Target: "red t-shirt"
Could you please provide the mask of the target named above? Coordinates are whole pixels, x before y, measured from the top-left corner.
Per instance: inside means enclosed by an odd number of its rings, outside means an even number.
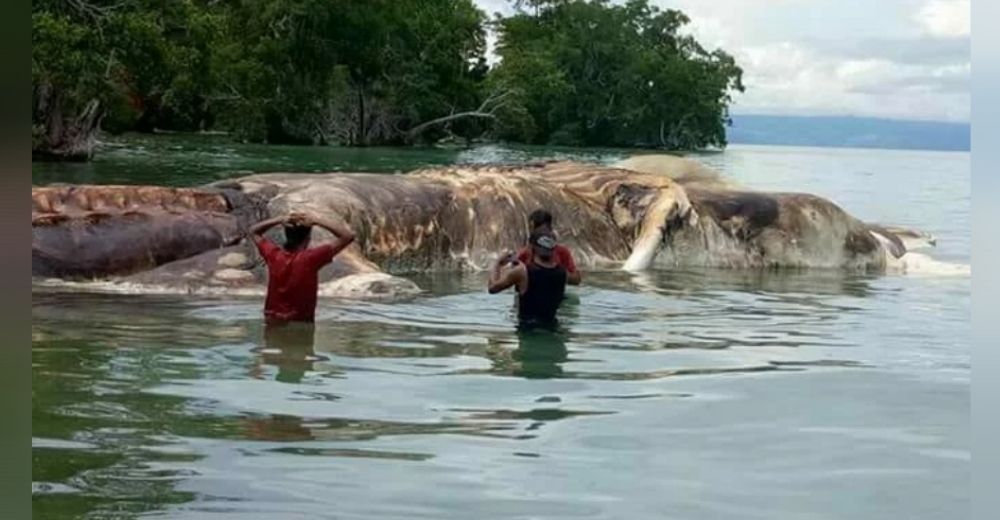
[[[557,265],[564,267],[568,273],[572,273],[577,270],[570,249],[558,243],[554,249],[554,256]],[[533,251],[531,247],[523,247],[518,253],[518,260],[525,264],[529,264],[533,257]]]
[[[268,268],[268,286],[264,312],[266,318],[283,321],[313,321],[317,302],[318,284],[318,274],[322,267],[330,263],[335,255],[333,245],[327,245],[289,252],[265,238],[256,238],[255,243]]]

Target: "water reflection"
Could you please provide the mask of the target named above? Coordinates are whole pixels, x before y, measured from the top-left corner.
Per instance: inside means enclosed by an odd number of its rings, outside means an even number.
[[[536,327],[534,328],[519,328],[517,335],[519,345],[513,354],[513,358],[520,363],[519,369],[515,371],[515,375],[527,378],[546,378],[557,377],[563,374],[562,363],[566,361],[568,356],[564,331]]]
[[[385,437],[435,435],[443,434],[494,437],[512,437],[507,432],[516,429],[516,425],[505,422],[482,423],[473,421],[474,417],[462,417],[452,420],[443,420],[431,422],[407,422],[337,417],[321,418],[305,418],[288,415],[258,415],[248,414],[240,420],[241,433],[245,438],[258,441],[279,442],[319,441],[328,442],[346,442],[369,441]],[[469,411],[458,409],[451,409],[451,411]]]
[[[293,383],[300,383],[307,372],[312,371],[314,362],[323,359],[316,356],[314,349],[316,332],[314,323],[290,323],[270,322],[265,324],[263,333],[264,347],[260,352],[263,362],[277,367],[278,371],[275,379],[280,382]]]
[[[517,328],[516,335],[517,348],[510,350],[501,344],[494,343],[487,352],[493,364],[493,371],[531,379],[539,379],[554,378],[563,376],[562,364],[568,360],[567,331],[558,327],[551,328],[543,327],[522,327]]]
[[[633,273],[618,272],[614,273],[603,273],[596,282],[599,286],[619,288],[629,286],[643,292],[675,296],[687,296],[720,291],[742,291],[756,293],[768,293],[776,295],[801,294],[820,296],[838,295],[862,298],[869,296],[872,290],[872,283],[881,276],[863,273],[854,273],[837,269],[797,269],[793,268],[748,270],[735,270],[699,268],[676,269],[672,267],[657,270]]]

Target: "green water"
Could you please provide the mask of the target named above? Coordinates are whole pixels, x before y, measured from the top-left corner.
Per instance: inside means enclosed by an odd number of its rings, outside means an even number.
[[[519,333],[514,326],[509,296],[488,296],[483,275],[438,274],[414,278],[426,293],[397,302],[321,301],[315,328],[265,331],[257,299],[94,294],[37,288],[33,295],[33,501],[35,518],[575,518],[960,518],[969,509],[969,281],[968,277],[856,276],[822,271],[793,273],[694,271],[591,274],[561,311],[562,329],[556,333]],[[939,236],[938,259],[969,263],[969,154],[751,147],[736,147],[700,158],[749,187],[811,191],[831,198],[861,218],[920,227]],[[464,150],[357,150],[243,147],[220,140],[174,137],[126,141],[91,165],[34,165],[34,182],[153,182],[194,185],[245,170],[404,170],[426,164],[566,156],[567,150],[484,148]],[[600,149],[578,155],[609,162],[624,152]]]
[[[100,146],[94,160],[87,163],[33,163],[32,172],[33,184],[40,185],[61,182],[100,184],[150,184],[180,186],[196,185],[255,172],[405,172],[416,168],[459,163],[522,162],[540,159],[572,159],[594,161],[609,161],[624,157],[635,152],[618,149],[590,149],[520,146],[481,145],[473,147],[371,148],[315,147],[237,144],[225,136],[197,136],[180,134],[160,136],[136,135],[110,138]]]

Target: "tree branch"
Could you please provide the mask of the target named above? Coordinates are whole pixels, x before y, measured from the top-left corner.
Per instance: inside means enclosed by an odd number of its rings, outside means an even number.
[[[459,119],[472,117],[477,118],[497,119],[493,113],[476,111],[468,111],[441,117],[422,123],[410,129],[407,133],[409,138],[412,139],[430,127]]]
[[[84,0],[67,0],[68,6],[82,16],[90,18],[97,22],[100,22],[114,11],[123,7],[124,2],[120,2],[105,6],[98,6],[90,3]]]
[[[505,101],[512,91],[505,91],[498,93],[493,93],[484,100],[478,108],[474,110],[456,113],[454,111],[449,115],[433,119],[417,125],[408,130],[406,134],[408,140],[412,140],[430,127],[451,122],[459,119],[470,118],[497,119],[496,112],[505,106]]]

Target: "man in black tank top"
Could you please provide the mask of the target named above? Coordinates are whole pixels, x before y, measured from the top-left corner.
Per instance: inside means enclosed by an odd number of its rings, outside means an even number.
[[[529,242],[533,251],[528,264],[519,262],[514,253],[509,253],[500,258],[494,267],[488,286],[489,293],[496,294],[510,287],[516,287],[519,319],[523,324],[554,324],[556,320],[556,313],[563,300],[568,275],[566,269],[557,263],[554,253],[557,241],[551,231],[544,230],[532,233]]]

